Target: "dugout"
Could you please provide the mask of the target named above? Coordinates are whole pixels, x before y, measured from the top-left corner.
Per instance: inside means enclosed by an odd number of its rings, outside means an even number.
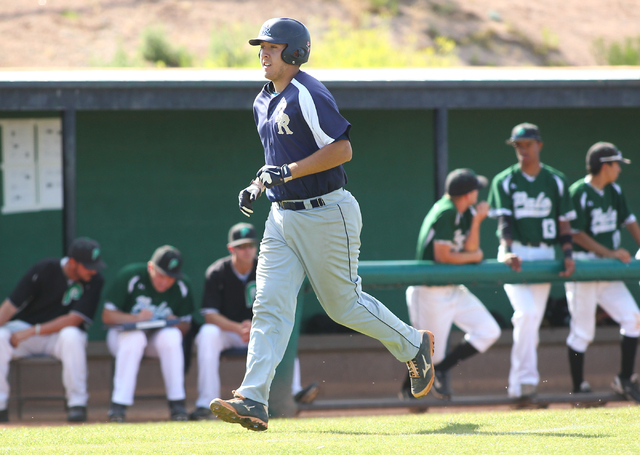
[[[7,296],[23,272],[39,258],[62,255],[66,244],[77,235],[95,237],[102,245],[107,286],[117,270],[129,262],[146,261],[157,246],[170,242],[184,252],[186,272],[194,282],[196,298],[200,298],[206,266],[225,253],[226,233],[231,224],[247,220],[237,209],[237,193],[264,162],[251,111],[252,101],[264,82],[259,71],[164,70],[4,71],[0,72],[0,126],[3,148],[0,193],[0,295]],[[353,160],[345,165],[349,178],[348,189],[360,200],[364,221],[361,260],[413,260],[417,235],[422,219],[442,189],[447,170],[467,166],[490,178],[517,160],[512,149],[504,144],[513,125],[525,121],[539,124],[545,145],[541,155],[542,161],[564,172],[571,183],[585,174],[585,150],[598,139],[614,142],[633,163],[624,168],[619,180],[635,213],[640,214],[640,163],[640,68],[563,69],[457,69],[391,70],[309,70],[331,89],[343,114],[352,124]],[[511,308],[501,286],[480,286],[472,289],[489,308],[510,319]],[[10,156],[8,130],[22,124],[33,145],[34,162]],[[368,289],[404,320],[408,320],[403,288]],[[496,257],[495,220],[483,223],[482,246],[487,258]],[[251,220],[261,233],[268,209],[267,199],[261,199]],[[11,191],[36,201],[27,207],[5,209]],[[36,181],[29,190],[8,188],[8,181],[30,173]],[[305,320],[321,309],[313,294],[305,296]],[[92,340],[105,337],[99,323],[91,331]],[[623,246],[635,251],[632,239],[623,233]],[[552,295],[562,295],[562,288],[555,284]],[[59,152],[53,151],[56,134],[60,142]],[[638,297],[638,284],[631,283],[630,289]]]

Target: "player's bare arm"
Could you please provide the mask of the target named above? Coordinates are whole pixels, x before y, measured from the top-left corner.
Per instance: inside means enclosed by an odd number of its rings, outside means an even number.
[[[19,343],[35,335],[47,335],[58,332],[64,328],[70,326],[79,326],[84,320],[81,316],[76,313],[69,313],[42,324],[36,324],[36,325],[20,331],[13,333],[10,340],[12,346],[17,347]]]
[[[5,299],[3,303],[0,307],[0,326],[1,326],[8,322],[13,316],[16,313],[17,309],[9,299]]]
[[[108,325],[117,325],[127,323],[146,321],[151,319],[154,314],[151,310],[147,309],[142,309],[138,314],[127,313],[117,310],[113,310],[105,308],[103,309],[102,318],[103,322]]]
[[[581,231],[572,233],[573,242],[577,244],[586,250],[590,251],[603,258],[614,258],[619,260],[624,263],[630,262],[631,256],[629,252],[622,248],[615,250],[611,250],[600,243],[584,232]]]
[[[350,141],[344,140],[336,141],[323,147],[307,157],[299,161],[281,166],[267,165],[263,166],[257,173],[257,178],[267,189],[285,183],[290,180],[308,175],[316,174],[334,168],[351,160],[352,152]],[[241,211],[242,209],[242,199],[241,201]]]
[[[323,147],[304,159],[294,163],[289,164],[292,178],[299,178],[304,176],[319,173],[334,168],[347,162],[352,159],[352,149],[350,141],[345,139],[331,143]]]
[[[561,240],[561,247],[563,251],[564,255],[564,271],[560,272],[559,275],[565,277],[569,277],[574,273],[575,269],[575,263],[572,257],[572,241],[570,221],[559,220],[559,237]],[[569,241],[562,241],[566,238]]]
[[[521,258],[514,253],[511,252],[512,243],[511,230],[512,226],[511,225],[512,221],[511,216],[504,215],[499,217],[500,244],[506,252],[504,256],[504,263],[508,265],[513,270],[517,272],[521,272],[522,262]]]
[[[480,248],[480,226],[483,220],[488,216],[489,209],[489,205],[486,201],[478,202],[475,207],[475,213],[472,219],[471,225],[468,236],[465,241],[464,248],[465,252],[474,252]],[[481,258],[477,262],[483,259]]]
[[[463,264],[480,262],[483,258],[483,253],[479,248],[474,251],[463,251],[457,252],[452,250],[453,245],[449,242],[434,242],[433,248],[434,258],[435,262],[449,264]]]

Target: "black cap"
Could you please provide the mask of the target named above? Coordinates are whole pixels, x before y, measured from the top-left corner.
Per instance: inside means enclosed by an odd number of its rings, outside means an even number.
[[[159,271],[163,274],[173,278],[179,279],[183,277],[181,269],[183,261],[180,251],[174,247],[169,245],[165,245],[156,249],[152,256],[151,261]]]
[[[589,172],[592,170],[599,170],[602,165],[599,163],[613,162],[617,161],[629,164],[632,162],[628,159],[623,157],[622,154],[614,144],[607,142],[597,142],[591,146],[587,153],[586,160],[586,165]]]
[[[101,252],[99,243],[93,239],[87,238],[78,238],[73,241],[68,252],[68,257],[71,258],[80,263],[87,269],[92,270],[100,270],[107,266],[101,258]]]
[[[465,168],[466,169],[456,169],[448,174],[445,183],[445,192],[451,196],[461,196],[478,189],[485,188],[488,184],[488,180],[485,176],[477,176],[473,170]]]
[[[542,139],[538,128],[536,125],[529,123],[522,123],[515,126],[512,130],[511,137],[505,142],[509,145],[513,145],[513,143],[519,140],[533,140],[542,141]]]
[[[254,226],[248,223],[238,223],[231,227],[228,234],[228,247],[234,247],[242,244],[249,243],[257,243],[256,232]]]

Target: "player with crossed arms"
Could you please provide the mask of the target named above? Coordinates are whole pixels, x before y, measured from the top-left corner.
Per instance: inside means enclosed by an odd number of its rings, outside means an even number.
[[[297,20],[277,17],[264,23],[258,37],[249,41],[251,45],[260,46],[259,58],[267,83],[254,101],[254,117],[264,149],[266,165],[261,168],[250,185],[239,193],[240,210],[249,216],[253,210],[252,205],[266,187],[266,196],[272,204],[261,244],[257,272],[257,284],[245,377],[232,400],[214,399],[210,405],[212,412],[224,421],[239,423],[249,430],[267,430],[269,391],[276,367],[283,357],[294,324],[297,296],[306,274],[324,310],[332,319],[355,330],[380,340],[399,361],[407,362],[412,378],[412,393],[418,397],[426,395],[432,386],[434,376],[432,367],[433,337],[429,331],[420,332],[404,323],[381,303],[362,291],[358,268],[362,220],[358,203],[343,187],[348,181],[342,164],[351,159],[350,124],[339,112],[333,97],[323,84],[300,69],[300,65],[308,61],[310,50],[310,35],[306,27]]]
[[[574,183],[569,189],[578,217],[571,222],[575,247],[574,258],[579,260],[603,257],[615,258],[625,263],[631,262],[631,254],[625,249],[620,247],[621,236],[619,228],[625,226],[636,242],[640,246],[640,228],[634,215],[630,210],[621,188],[615,183],[621,171],[620,163],[630,163],[612,143],[598,142],[589,149],[586,158],[588,175]],[[570,332],[567,341],[570,368],[573,384],[573,393],[587,393],[591,390],[583,375],[585,353],[595,334],[595,316],[597,303],[620,325],[621,343],[621,370],[612,383],[613,390],[633,401],[640,402],[637,374],[633,374],[640,329],[640,312],[634,298],[622,281],[594,281],[590,282],[566,282],[565,287],[569,310],[571,315]]]
[[[570,221],[576,216],[569,194],[569,189],[564,174],[540,162],[540,154],[543,144],[537,125],[523,123],[514,127],[507,143],[514,147],[519,162],[496,175],[493,179],[488,200],[491,207],[490,216],[499,217],[497,234],[500,239],[498,260],[510,265],[513,270],[521,271],[521,261],[555,260],[555,244],[560,243],[564,257],[564,270],[560,276],[570,276],[575,269],[572,253],[572,242]],[[539,382],[539,375],[537,367],[537,348],[539,340],[539,328],[542,321],[551,286],[550,282],[534,284],[505,284],[504,288],[514,310],[512,321],[514,327],[508,390],[509,396],[525,400],[534,396]]]

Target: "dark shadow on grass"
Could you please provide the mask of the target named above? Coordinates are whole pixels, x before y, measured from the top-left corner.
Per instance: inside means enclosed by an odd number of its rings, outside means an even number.
[[[596,435],[576,433],[562,433],[551,430],[547,431],[542,430],[534,431],[530,431],[526,430],[522,431],[500,432],[496,431],[480,431],[481,425],[470,423],[451,423],[442,428],[433,430],[421,430],[409,433],[407,434],[426,435],[431,435],[444,434],[470,436],[478,435],[487,436],[536,436],[551,437],[570,438],[597,439],[609,437],[611,435]],[[398,433],[390,433],[382,431],[378,432],[374,431],[368,432],[333,430],[328,430],[326,434],[357,435],[367,435],[396,436]]]

